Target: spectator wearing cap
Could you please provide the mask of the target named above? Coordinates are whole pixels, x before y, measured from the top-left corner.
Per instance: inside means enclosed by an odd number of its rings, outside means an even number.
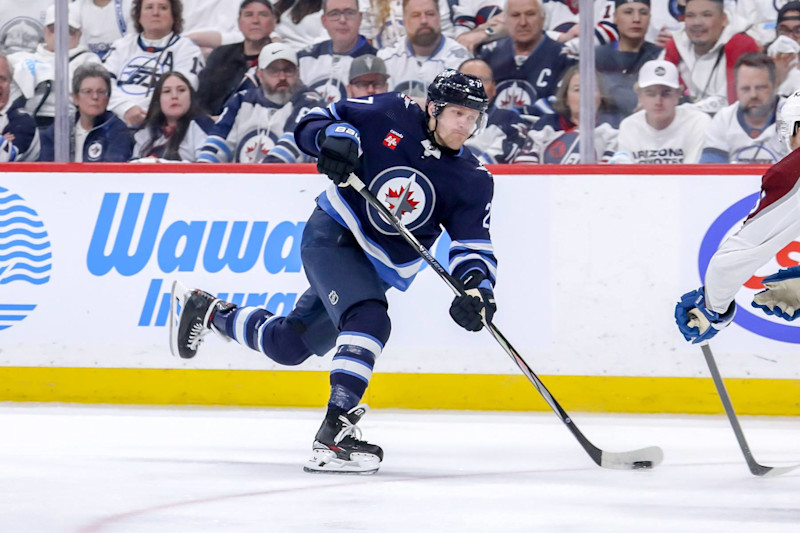
[[[242,83],[248,70],[257,66],[259,54],[263,47],[271,42],[270,35],[274,30],[276,21],[272,4],[267,0],[244,0],[239,7],[238,26],[244,37],[244,42],[220,46],[209,55],[206,66],[200,74],[198,96],[200,105],[211,115],[219,115],[229,97],[243,88]]]
[[[800,1],[793,0],[783,5],[778,12],[777,19],[776,38],[767,48],[768,55],[774,60],[776,68],[776,82],[778,86],[778,94],[787,97],[800,88],[800,70],[798,70],[798,53],[800,53]]]
[[[179,0],[133,0],[132,17],[135,31],[114,42],[103,63],[111,75],[114,87],[108,107],[132,128],[139,128],[144,122],[156,85],[163,74],[172,71],[181,72],[190,82],[195,89],[198,84],[198,75],[205,65],[202,51],[189,39],[181,36],[183,29],[183,3]]]
[[[11,96],[12,74],[9,62],[6,56],[0,52],[0,162],[25,161],[34,161],[38,159],[40,151],[40,139],[35,120],[23,109],[23,99],[12,100]]]
[[[667,43],[661,58],[671,62],[677,66],[681,81],[686,88],[692,106],[712,115],[730,103],[736,101],[736,91],[734,79],[734,67],[738,58],[745,53],[758,51],[759,47],[751,37],[743,33],[736,33],[725,12],[723,0],[687,0],[685,10],[685,28],[674,33],[672,38]]]
[[[662,48],[644,39],[650,22],[650,0],[615,0],[614,20],[619,32],[618,41],[596,47],[595,58],[596,68],[603,80],[603,84],[607,92],[606,96],[609,106],[609,112],[615,114],[620,120],[630,115],[637,108],[638,100],[634,87],[637,80],[639,70],[643,64],[658,57]]]
[[[297,55],[293,48],[285,43],[270,43],[260,50],[257,74],[260,85],[234,95],[228,100],[220,117],[212,127],[204,144],[198,151],[197,162],[227,162],[258,163],[266,161],[275,144],[284,137],[283,145],[294,145],[293,132],[298,118],[321,104],[319,96],[302,85],[299,76]]]
[[[133,135],[121,119],[107,109],[112,85],[110,76],[101,64],[89,63],[76,69],[73,77],[71,92],[76,111],[70,122],[69,162],[126,162],[131,159],[134,143]],[[40,161],[54,161],[55,152],[54,129],[52,125],[42,132]]]
[[[735,78],[738,100],[715,115],[706,134],[700,163],[755,163],[772,164],[783,158],[788,152],[787,146],[780,140],[776,126],[776,111],[780,104],[780,99],[776,95],[776,76],[774,62],[765,53],[750,53],[740,57],[735,66]]]
[[[378,51],[358,32],[362,19],[357,0],[323,0],[322,24],[328,33],[330,39],[311,46],[298,53],[301,79],[306,86],[319,93],[325,103],[331,103],[347,97],[346,88],[350,67],[355,58],[367,55],[374,56]]]
[[[641,109],[621,122],[619,129],[618,144],[618,151],[611,161],[618,163],[659,164],[688,164],[697,163],[700,158],[705,132],[712,119],[705,113],[687,106],[678,106],[681,93],[677,69],[674,64],[663,60],[652,60],[645,63],[640,69],[635,87]]]
[[[46,11],[44,31],[44,43],[39,44],[35,53],[19,52],[8,57],[13,69],[14,82],[20,93],[14,92],[13,97],[23,96],[26,100],[25,108],[35,119],[39,128],[43,129],[53,123],[55,115],[55,93],[53,86],[55,79],[55,6],[50,6]],[[80,44],[81,34],[81,24],[77,9],[73,7],[69,12],[68,18],[69,30],[68,42],[69,50],[69,61],[68,72],[70,81],[77,67],[89,63],[100,63],[101,59],[84,45]]]
[[[388,92],[388,81],[389,77],[383,60],[373,55],[362,55],[351,62],[348,77],[347,94],[348,98],[362,98],[377,94]]]
[[[520,150],[524,147],[526,140],[526,135],[532,123],[522,117],[515,109],[501,109],[496,106],[496,85],[492,70],[486,62],[480,59],[474,58],[464,61],[459,67],[459,72],[472,75],[480,79],[489,99],[489,107],[487,111],[487,125],[483,130],[469,139],[465,144],[481,161],[488,164],[513,162]]]
[[[75,9],[79,14],[82,27],[81,44],[85,45],[102,59],[107,55],[113,42],[118,39],[123,37],[134,27],[131,16],[132,0],[76,0],[70,9]]]

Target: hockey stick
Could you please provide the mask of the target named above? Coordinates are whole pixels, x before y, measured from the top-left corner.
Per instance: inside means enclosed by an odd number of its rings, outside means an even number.
[[[707,342],[703,342],[701,346],[703,354],[727,416],[735,434],[736,438],[750,470],[753,475],[765,477],[781,475],[796,469],[799,465],[783,467],[774,467],[764,466],[760,464],[755,460],[746,440],[722,378],[717,367],[713,354]]]
[[[658,465],[663,459],[663,450],[654,446],[626,452],[610,452],[599,449],[587,439],[529,366],[494,324],[483,322],[487,330],[512,359],[574,436],[596,464],[602,467],[622,470],[648,468]],[[400,234],[432,268],[456,295],[465,295],[461,285],[431,254],[387,207],[372,194],[355,174],[350,174],[348,184],[361,194],[371,206],[377,210]]]

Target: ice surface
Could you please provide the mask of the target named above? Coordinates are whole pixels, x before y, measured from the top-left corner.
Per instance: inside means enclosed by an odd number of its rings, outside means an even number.
[[[650,471],[620,471],[597,468],[554,414],[468,413],[376,410],[368,412],[360,425],[366,438],[383,446],[386,460],[375,476],[340,476],[303,473],[302,469],[323,410],[289,410],[0,404],[0,532],[351,532],[480,532],[487,531],[586,532],[800,532],[800,471],[769,479],[751,476],[725,417],[636,416],[572,414],[580,430],[597,446],[615,452],[657,444],[665,449],[665,463]],[[742,417],[742,425],[758,462],[772,466],[800,461],[800,423],[798,419]]]

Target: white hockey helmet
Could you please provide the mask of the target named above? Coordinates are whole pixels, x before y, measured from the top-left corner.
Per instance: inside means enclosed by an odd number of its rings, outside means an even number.
[[[783,140],[790,149],[790,139],[796,134],[800,128],[800,90],[797,90],[787,98],[779,110],[777,125],[779,137]]]

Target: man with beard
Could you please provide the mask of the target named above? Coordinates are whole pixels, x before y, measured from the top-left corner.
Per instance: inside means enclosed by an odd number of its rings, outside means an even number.
[[[506,23],[510,37],[491,42],[483,47],[479,55],[491,68],[497,83],[497,95],[493,106],[500,109],[518,109],[524,114],[537,115],[553,112],[546,100],[555,94],[558,84],[567,68],[575,62],[569,57],[563,44],[558,43],[547,36],[543,30],[545,15],[539,0],[507,0],[505,13]]]
[[[380,50],[377,55],[385,62],[391,83],[391,90],[402,92],[413,98],[424,101],[427,87],[439,73],[448,68],[457,69],[462,62],[470,57],[469,51],[452,39],[442,35],[439,6],[435,0],[403,0],[403,21],[408,37],[397,42],[394,46]]]
[[[320,103],[320,97],[300,84],[297,55],[289,45],[284,43],[271,43],[263,48],[259,55],[257,76],[261,85],[236,94],[229,99],[206,141],[198,151],[197,162],[230,162],[253,163],[263,162],[277,142],[284,134],[293,132],[297,120]]]
[[[703,152],[700,163],[774,163],[786,156],[787,148],[780,140],[775,125],[776,115],[779,99],[776,95],[776,80],[775,65],[771,58],[763,53],[749,53],[740,57],[735,66],[735,78],[738,101],[717,113],[707,131]]]

